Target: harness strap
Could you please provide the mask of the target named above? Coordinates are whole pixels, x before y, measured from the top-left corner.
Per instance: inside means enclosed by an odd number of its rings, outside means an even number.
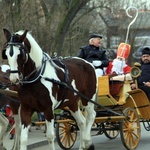
[[[36,69],[32,72],[26,77],[25,76],[24,80],[21,81],[21,84],[29,84],[37,81],[42,78],[42,76],[45,70],[46,65],[46,61],[50,58],[47,58],[47,55],[43,55],[46,57],[43,57],[42,64],[41,68],[40,69],[36,74],[35,77],[29,80],[28,78],[36,71],[38,70]]]
[[[65,72],[65,76],[64,83],[66,83],[67,85],[69,77],[68,76],[68,70],[65,64],[63,62],[62,64],[62,60],[61,62],[59,58],[59,63],[64,70]],[[64,87],[63,90],[63,94],[62,99],[60,103],[57,107],[62,105],[66,97],[67,93],[68,90],[67,90],[66,86],[62,86]]]
[[[107,111],[112,113],[118,116],[120,116],[122,115],[114,111],[99,104],[87,97],[81,93],[69,86],[68,85],[67,83],[58,81],[58,80],[53,79],[45,77],[44,79],[53,83],[55,83],[62,86],[66,86],[65,87],[73,92],[74,92],[79,95],[79,96],[83,98],[89,102],[93,103],[93,104],[106,110]]]

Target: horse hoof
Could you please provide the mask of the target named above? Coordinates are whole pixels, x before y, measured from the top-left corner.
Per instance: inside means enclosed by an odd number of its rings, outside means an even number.
[[[93,144],[91,145],[90,146],[87,150],[95,150],[95,148]]]

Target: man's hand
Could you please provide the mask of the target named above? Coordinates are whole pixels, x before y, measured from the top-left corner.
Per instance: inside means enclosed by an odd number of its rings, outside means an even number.
[[[91,63],[96,67],[100,66],[102,63],[102,61],[96,60]]]
[[[150,87],[150,82],[143,82],[144,86]]]
[[[131,83],[131,87],[132,91],[134,89],[136,89],[136,85],[133,83],[132,85]]]

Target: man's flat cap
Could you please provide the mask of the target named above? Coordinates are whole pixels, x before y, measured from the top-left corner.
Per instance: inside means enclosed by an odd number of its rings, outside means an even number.
[[[93,34],[90,36],[90,40],[92,38],[101,38],[102,40],[102,35],[98,34]]]
[[[150,47],[149,46],[145,46],[142,51],[142,55],[146,54],[150,55]]]

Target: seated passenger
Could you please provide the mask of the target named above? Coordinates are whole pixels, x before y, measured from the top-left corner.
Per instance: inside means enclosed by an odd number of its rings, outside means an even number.
[[[132,79],[129,73],[130,73],[131,68],[127,63],[127,59],[130,53],[130,48],[128,44],[121,43],[118,48],[117,52],[117,56],[116,57],[113,61],[109,62],[109,66],[106,69],[106,74],[111,74],[115,73],[115,74],[120,76],[113,77],[113,80],[123,80],[123,82],[125,77],[127,81],[128,80],[132,80]],[[124,76],[125,75],[127,76]]]
[[[106,51],[101,48],[100,49],[102,36],[98,34],[92,34],[90,37],[89,41],[89,45],[81,47],[78,54],[78,57],[82,58],[88,61],[93,64],[93,65],[95,68],[97,78],[98,76],[102,76],[104,74],[103,69],[103,68],[108,66],[109,65],[109,61],[105,53]]]

